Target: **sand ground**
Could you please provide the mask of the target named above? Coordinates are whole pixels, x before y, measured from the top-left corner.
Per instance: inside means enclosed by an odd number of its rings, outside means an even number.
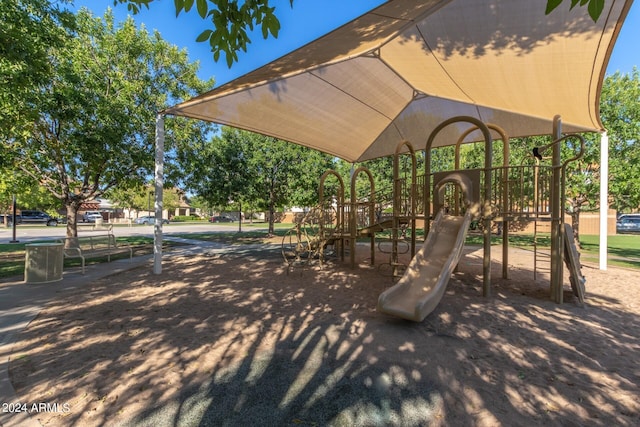
[[[572,294],[565,271],[565,304],[558,305],[549,300],[548,262],[540,255],[534,279],[532,251],[510,250],[510,279],[501,279],[500,248],[493,250],[492,297],[482,297],[482,250],[468,247],[437,309],[420,324],[382,315],[376,311],[377,295],[394,283],[385,265],[369,266],[363,258],[355,270],[335,259],[324,266],[304,266],[288,271],[278,251],[214,251],[197,256],[168,258],[159,277],[147,266],[99,280],[54,301],[17,337],[10,366],[11,380],[21,401],[56,403],[59,409],[36,415],[44,426],[247,426],[401,425],[517,426],[544,425],[573,426],[640,426],[640,272],[616,268],[600,271],[594,266],[582,266],[587,280],[584,306]]]

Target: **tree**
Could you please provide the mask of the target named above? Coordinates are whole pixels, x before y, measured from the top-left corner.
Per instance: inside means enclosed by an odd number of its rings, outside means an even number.
[[[275,214],[276,210],[287,205],[309,206],[317,203],[317,187],[320,176],[324,171],[332,166],[332,158],[319,152],[270,137],[236,129],[224,127],[219,136],[212,139],[209,143],[193,148],[198,151],[191,159],[199,159],[197,163],[191,163],[189,174],[190,189],[214,205],[227,205],[231,203],[248,204],[268,211],[269,223],[269,233],[273,235]]]
[[[201,216],[211,215],[213,210],[211,205],[204,198],[200,196],[193,196],[189,198],[189,202],[192,208],[194,208],[198,210]]]
[[[565,199],[562,201],[564,212],[570,214],[575,243],[580,247],[580,215],[583,211],[597,208],[597,195],[600,189],[599,180],[600,173],[599,166],[599,138],[595,138],[593,134],[583,135],[585,142],[583,154],[580,158],[568,164],[565,177]],[[561,152],[561,157],[563,161],[576,157],[580,152],[580,141],[576,138],[570,138],[562,141]]]
[[[322,173],[332,165],[332,158],[320,152],[272,138],[256,134],[250,134],[247,139],[248,150],[251,154],[248,164],[252,175],[252,190],[253,200],[257,201],[259,205],[268,211],[269,221],[269,234],[274,234],[274,221],[277,208],[281,208],[288,204],[295,204],[299,206],[311,206],[317,204],[318,198],[317,188],[319,179]]]
[[[73,26],[73,15],[52,5],[49,0],[3,0],[0,4],[0,74],[0,168],[11,166],[12,152],[2,147],[18,136],[28,134],[30,126],[37,114],[36,106],[44,93],[42,89],[50,80],[54,70],[48,54],[52,48],[60,47],[64,43],[66,30]]]
[[[116,207],[137,211],[137,216],[146,215],[153,215],[154,211],[154,204],[155,188],[152,182],[134,187],[124,188],[115,187],[104,194]],[[180,207],[181,202],[183,195],[181,191],[175,188],[165,188],[163,190],[163,208],[170,213]],[[171,213],[169,219],[171,218]]]
[[[158,33],[151,35],[143,28],[138,30],[131,18],[116,28],[110,10],[105,15],[104,20],[92,16],[86,11],[80,11],[77,16],[77,30],[69,34],[62,47],[50,49],[50,57],[56,71],[49,84],[43,88],[30,134],[13,139],[8,147],[16,158],[22,159],[17,165],[22,172],[46,188],[67,208],[67,236],[77,236],[76,219],[77,211],[84,202],[90,201],[116,186],[135,186],[147,181],[154,164],[155,114],[178,100],[189,98],[211,87],[213,82],[201,82],[196,75],[197,67],[188,62],[187,54],[161,39]],[[177,118],[167,122],[167,149],[171,150],[175,142],[201,138],[202,123]]]
[[[267,39],[270,35],[277,38],[280,27],[280,23],[275,14],[276,7],[271,7],[268,0],[247,0],[242,2],[221,0],[174,0],[176,11],[176,16],[183,12],[187,13],[191,11],[195,2],[196,10],[202,19],[207,19],[212,23],[211,28],[205,29],[197,38],[197,42],[209,42],[214,60],[218,61],[221,53],[225,53],[226,61],[229,67],[238,60],[237,52],[240,50],[247,51],[247,46],[251,41],[246,30],[253,30],[255,26],[260,26],[263,37]],[[128,10],[135,14],[139,12],[141,7],[149,8],[149,4],[155,0],[114,0],[114,4],[123,3],[127,4]],[[293,0],[289,2],[293,6]]]
[[[611,207],[619,211],[637,210],[640,206],[640,172],[637,167],[640,157],[640,145],[637,140],[640,132],[640,75],[635,67],[631,74],[618,73],[606,77],[603,83],[600,105],[600,115],[609,137],[609,191]],[[579,159],[567,165],[564,208],[570,215],[575,238],[579,245],[580,223],[580,214],[586,210],[593,210],[599,208],[600,176],[600,134],[587,133],[583,135],[585,142],[584,155]],[[578,148],[578,139],[571,139],[563,142],[561,154],[563,161],[576,155]],[[524,139],[529,147],[546,145],[552,141],[547,137],[531,137]]]
[[[210,205],[225,208],[231,203],[237,203],[241,215],[242,213],[242,204],[250,202],[252,196],[249,185],[252,177],[248,164],[248,155],[245,140],[248,134],[224,126],[220,135],[213,138],[209,143],[201,144],[195,148],[197,155],[187,157],[187,162],[183,162],[186,170],[190,171],[191,188],[196,191],[199,196],[208,201]],[[242,224],[241,219],[238,224],[241,231]]]
[[[630,74],[622,74],[618,72],[605,78],[601,92],[600,113],[604,125],[608,132],[610,149],[609,184],[612,207],[620,212],[637,211],[640,207],[640,171],[637,166],[640,162],[640,73],[635,66]]]
[[[49,193],[40,186],[20,174],[16,174],[9,171],[4,172],[0,172],[0,213],[5,213],[4,218],[0,225],[8,226],[10,217],[13,212],[13,204],[14,196],[16,199],[16,206],[21,207],[34,207],[48,212],[54,216],[58,216],[58,211],[60,203]]]

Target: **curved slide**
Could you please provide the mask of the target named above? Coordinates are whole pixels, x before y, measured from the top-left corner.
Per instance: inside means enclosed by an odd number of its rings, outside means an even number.
[[[379,296],[377,309],[381,312],[418,322],[422,321],[440,302],[452,273],[460,259],[468,229],[474,214],[472,209],[468,209],[465,216],[452,216],[445,214],[444,209],[440,209],[431,228],[424,245],[411,261],[405,273],[398,283],[385,291]]]

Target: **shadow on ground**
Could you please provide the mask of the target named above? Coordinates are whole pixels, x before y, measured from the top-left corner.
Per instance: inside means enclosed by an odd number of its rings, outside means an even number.
[[[378,294],[391,283],[375,269],[367,266],[352,270],[338,263],[321,268],[307,267],[287,273],[277,253],[236,252],[171,259],[158,277],[144,267],[104,279],[50,304],[15,342],[10,374],[20,400],[70,403],[70,412],[39,414],[40,421],[61,425],[197,426],[244,425],[361,426],[484,425],[639,425],[638,370],[631,354],[638,354],[640,338],[637,313],[623,309],[620,300],[607,295],[590,294],[587,309],[570,302],[559,307],[546,298],[547,287],[529,279],[531,271],[513,271],[511,280],[495,280],[492,299],[482,298],[478,259],[466,257],[438,308],[423,323],[413,323],[379,315],[375,310]]]

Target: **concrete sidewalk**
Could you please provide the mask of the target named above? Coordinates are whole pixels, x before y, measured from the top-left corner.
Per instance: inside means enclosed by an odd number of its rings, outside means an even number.
[[[127,259],[122,259],[106,263],[87,265],[85,274],[82,274],[79,268],[65,270],[61,281],[42,284],[25,284],[23,277],[11,278],[0,282],[0,427],[37,427],[41,424],[27,413],[14,411],[16,403],[30,405],[37,402],[20,402],[9,378],[9,366],[11,351],[16,335],[22,330],[35,318],[45,305],[60,295],[86,286],[98,279],[143,265],[153,268],[153,255],[145,255]],[[163,257],[192,255],[204,252],[223,251],[227,246],[214,242],[198,241],[165,236],[164,240],[182,243],[189,246],[172,248],[170,252],[163,253]]]

